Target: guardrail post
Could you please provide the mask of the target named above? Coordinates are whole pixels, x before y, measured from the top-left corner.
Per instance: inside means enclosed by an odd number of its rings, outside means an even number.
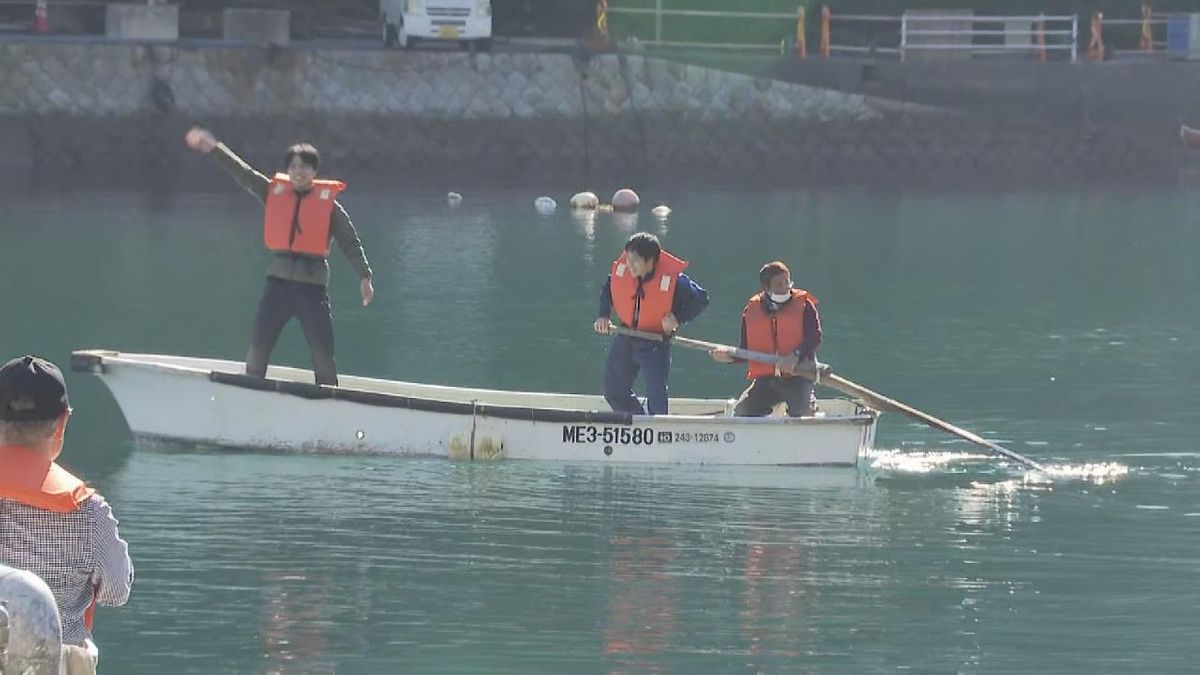
[[[656,0],[655,13],[655,39],[656,43],[661,43],[662,39],[662,0]]]
[[[1141,14],[1142,18],[1140,46],[1141,51],[1149,53],[1153,51],[1153,34],[1151,21],[1153,14],[1149,3],[1144,1],[1141,6]]]
[[[1046,57],[1045,36],[1044,32],[1045,28],[1045,17],[1044,13],[1040,13],[1036,22],[1036,37],[1035,41],[1036,45],[1035,56],[1037,62],[1042,63],[1046,62]]]
[[[822,59],[827,60],[830,58],[830,33],[831,11],[828,5],[824,5],[821,12],[822,18],[819,49]]]
[[[1089,56],[1092,60],[1099,61],[1104,61],[1104,46],[1102,36],[1103,14],[1097,11],[1092,14],[1090,27]]]
[[[607,21],[608,8],[608,4],[607,0],[598,0],[596,10],[597,17],[596,22],[597,31],[596,46],[601,49],[607,49],[609,45],[608,20]]]
[[[1071,38],[1070,59],[1071,63],[1077,63],[1078,47],[1078,15],[1076,14],[1071,15]]]
[[[806,46],[805,23],[806,17],[805,8],[802,4],[798,10],[798,16],[796,32],[796,41],[795,52],[799,59],[806,59]]]

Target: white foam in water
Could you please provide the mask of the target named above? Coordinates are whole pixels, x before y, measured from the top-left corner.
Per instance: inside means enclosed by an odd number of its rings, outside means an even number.
[[[876,448],[866,453],[866,457],[871,460],[870,468],[918,473],[928,473],[953,463],[983,459],[987,455],[949,451],[912,451],[893,449],[880,449]]]
[[[1129,472],[1129,466],[1114,462],[1105,462],[1101,463],[1069,464],[1045,465],[1045,475],[1051,479],[1065,479],[1086,480],[1096,483],[1103,483],[1118,480],[1126,476]]]
[[[917,451],[894,449],[874,449],[865,454],[872,469],[888,470],[912,473],[930,473],[953,464],[993,460],[1013,464],[1010,460],[987,453],[968,453],[952,451]],[[1099,484],[1121,479],[1129,473],[1129,467],[1119,463],[1108,462],[1100,463],[1044,465],[1045,471],[1029,470],[1025,475],[1023,483],[1047,483],[1056,480],[1085,480]],[[1022,470],[1026,467],[1014,465],[1015,469]]]

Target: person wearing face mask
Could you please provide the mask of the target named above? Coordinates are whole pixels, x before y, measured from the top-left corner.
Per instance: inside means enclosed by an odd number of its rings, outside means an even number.
[[[612,264],[610,274],[602,289],[598,315],[592,328],[598,333],[609,334],[613,313],[622,327],[671,336],[683,324],[695,318],[709,303],[707,292],[682,272],[688,263],[663,250],[656,236],[640,231],[631,236],[619,257]],[[614,411],[635,414],[663,415],[668,413],[668,381],[670,365],[670,343],[665,341],[652,340],[617,334],[610,345],[603,382],[605,398]],[[645,409],[631,388],[639,372],[643,375],[647,393],[647,404]]]
[[[315,178],[321,159],[316,148],[304,142],[287,148],[284,160],[286,173],[277,173],[269,179],[251,167],[207,130],[194,126],[184,137],[188,147],[203,154],[211,154],[239,185],[264,203],[264,243],[273,254],[267,277],[267,284],[259,303],[246,360],[246,374],[265,378],[269,356],[284,326],[293,316],[299,320],[311,353],[316,383],[337,386],[337,378],[330,302],[327,291],[329,276],[328,256],[331,240],[336,240],[343,254],[360,277],[360,290],[363,307],[373,299],[372,273],[356,230],[344,208],[335,198],[346,187],[343,182]]]
[[[767,416],[780,402],[786,402],[788,416],[795,417],[812,415],[814,411],[813,381],[796,373],[811,367],[822,340],[820,321],[816,306],[818,300],[805,290],[793,288],[789,268],[779,260],[763,265],[758,274],[762,290],[749,299],[743,311],[740,348],[749,350],[777,354],[784,357],[777,365],[748,361],[747,379],[751,380],[750,386],[742,393],[735,407],[734,416]],[[710,354],[717,362],[734,363],[742,361],[724,349],[713,349]]]

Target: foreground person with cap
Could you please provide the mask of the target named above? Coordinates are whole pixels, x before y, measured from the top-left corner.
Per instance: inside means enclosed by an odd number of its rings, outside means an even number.
[[[64,672],[70,675],[94,673],[98,654],[92,639],[94,605],[118,606],[127,603],[134,573],[127,544],[119,535],[111,508],[102,496],[55,462],[62,450],[65,430],[71,410],[62,373],[52,362],[26,355],[0,366],[0,563],[35,573],[45,581],[53,593],[61,617]]]

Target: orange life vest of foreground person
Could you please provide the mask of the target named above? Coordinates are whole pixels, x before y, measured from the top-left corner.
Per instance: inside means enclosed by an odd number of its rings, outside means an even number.
[[[623,326],[638,330],[663,334],[662,321],[667,314],[671,313],[675,289],[679,275],[689,264],[664,250],[660,254],[651,274],[645,281],[635,278],[628,268],[626,251],[612,263],[610,287],[613,307]]]
[[[275,174],[268,187],[264,216],[264,243],[269,250],[324,257],[328,255],[332,214],[337,196],[346,187],[345,183],[336,180],[314,179],[310,190],[302,194],[296,192],[287,174]]]
[[[2,446],[0,450],[0,496],[34,507],[54,512],[65,513],[76,511],[95,491],[78,478],[59,465],[33,450],[20,446]]]
[[[94,494],[95,490],[87,486],[83,481],[43,455],[23,446],[2,446],[0,450],[0,498],[5,498],[33,507],[57,513],[68,513],[79,510],[83,503]],[[95,603],[93,602],[84,615],[84,623],[90,632],[93,627]]]
[[[817,299],[803,289],[791,289],[792,299],[780,306],[776,312],[768,312],[763,306],[764,293],[759,293],[749,299],[743,313],[746,332],[746,349],[785,356],[792,354],[804,341],[804,314],[808,304],[817,305]],[[775,376],[775,367],[767,363],[749,361],[747,379]]]

